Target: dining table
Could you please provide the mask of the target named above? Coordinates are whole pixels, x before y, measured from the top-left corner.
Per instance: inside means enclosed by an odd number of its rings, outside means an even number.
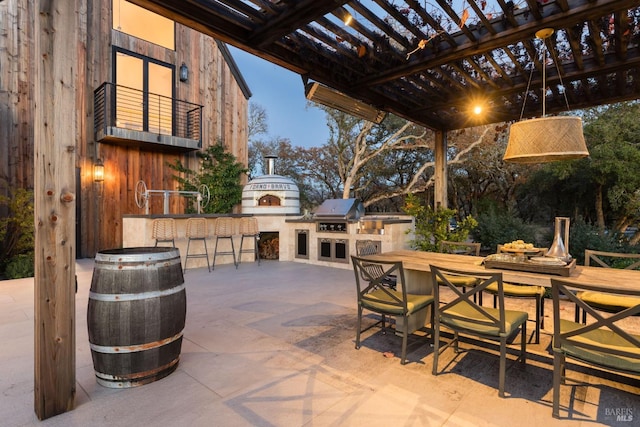
[[[433,286],[430,267],[432,265],[472,272],[502,272],[504,282],[527,285],[537,285],[551,288],[551,277],[600,287],[604,290],[630,289],[640,291],[640,271],[576,265],[569,276],[562,276],[546,273],[490,268],[484,266],[485,257],[410,250],[396,250],[360,257],[372,261],[389,261],[393,262],[402,261],[405,276],[407,292],[418,294],[433,294]],[[417,313],[409,318],[409,332],[413,332],[428,324],[430,308]],[[403,320],[400,316],[397,320],[401,324]]]

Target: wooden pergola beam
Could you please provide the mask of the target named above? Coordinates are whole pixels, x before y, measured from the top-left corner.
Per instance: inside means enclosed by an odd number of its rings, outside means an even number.
[[[36,65],[34,99],[35,108],[34,143],[35,182],[34,186],[35,232],[35,330],[34,395],[36,416],[42,420],[73,409],[76,386],[75,356],[75,217],[76,199],[75,174],[76,142],[74,138],[77,121],[76,95],[78,52],[78,15],[80,8],[77,0],[36,0],[33,15]]]

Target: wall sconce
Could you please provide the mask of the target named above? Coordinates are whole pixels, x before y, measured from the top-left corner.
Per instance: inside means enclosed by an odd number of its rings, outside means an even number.
[[[187,82],[188,80],[188,75],[189,71],[188,68],[184,62],[183,62],[179,69],[179,78],[181,82]]]
[[[93,169],[94,181],[98,183],[103,182],[104,180],[104,165],[101,159],[97,159],[95,165],[94,163]]]

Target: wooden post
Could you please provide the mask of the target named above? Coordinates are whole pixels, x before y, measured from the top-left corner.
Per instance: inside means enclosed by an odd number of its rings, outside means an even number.
[[[35,27],[34,35],[35,79],[34,102],[35,106],[34,139],[35,177],[34,193],[35,227],[35,411],[39,419],[45,419],[72,409],[74,404],[75,388],[75,197],[76,99],[78,28],[77,14],[80,9],[74,0],[36,0],[32,10]]]
[[[448,179],[447,168],[447,137],[446,132],[440,131],[435,131],[435,151],[434,192],[434,210],[439,207],[444,209],[448,207],[447,183]]]

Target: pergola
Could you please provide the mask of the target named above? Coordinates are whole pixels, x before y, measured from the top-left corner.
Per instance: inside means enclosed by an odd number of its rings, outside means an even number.
[[[353,1],[323,0],[223,0],[219,1],[181,0],[131,0],[140,5],[227,43],[300,74],[304,81],[317,81],[373,106],[434,130],[444,131],[541,115],[542,68],[535,33],[544,27],[556,30],[548,42],[549,55],[558,65],[547,65],[546,105],[548,114],[566,111],[568,102],[572,109],[636,99],[640,93],[639,73],[640,61],[640,2],[636,0],[463,0],[401,1],[385,0]],[[484,101],[487,114],[471,119],[469,112],[471,101]],[[523,102],[529,86],[530,93],[522,113]]]
[[[326,105],[340,105],[347,111],[371,110],[366,113],[373,120],[383,112],[390,112],[436,132],[434,205],[447,206],[446,163],[447,131],[490,123],[507,122],[548,114],[640,98],[640,1],[634,0],[403,0],[364,0],[352,1],[330,0],[130,0],[137,4],[301,75],[300,93],[313,93],[312,83],[318,83],[329,88],[321,93]],[[546,28],[554,29],[553,35],[545,40],[536,38],[536,31]],[[483,114],[473,114],[472,108],[481,106]],[[332,89],[347,95],[349,99],[333,94]]]
[[[482,124],[517,120],[540,115],[544,103],[548,114],[639,98],[640,34],[640,0],[366,0],[130,0],[130,1],[302,75],[301,96],[306,84],[319,83],[379,110],[390,112],[436,131],[436,203],[446,204],[446,132]],[[64,0],[37,0],[34,10],[37,66],[35,88],[36,120],[34,124],[36,248],[35,307],[35,403],[37,415],[43,419],[72,408],[75,385],[74,285],[75,234],[72,211],[75,202],[74,149],[67,142],[76,125],[73,107],[76,101],[74,86],[69,83],[69,63],[75,62],[77,30],[67,19],[77,13],[75,2]],[[546,61],[537,55],[542,42],[535,38],[536,31],[551,27],[555,34],[546,40],[549,55]],[[483,102],[486,113],[477,117],[468,113],[475,102]],[[68,106],[69,115],[50,107],[54,101]],[[543,90],[543,67],[547,75]]]

